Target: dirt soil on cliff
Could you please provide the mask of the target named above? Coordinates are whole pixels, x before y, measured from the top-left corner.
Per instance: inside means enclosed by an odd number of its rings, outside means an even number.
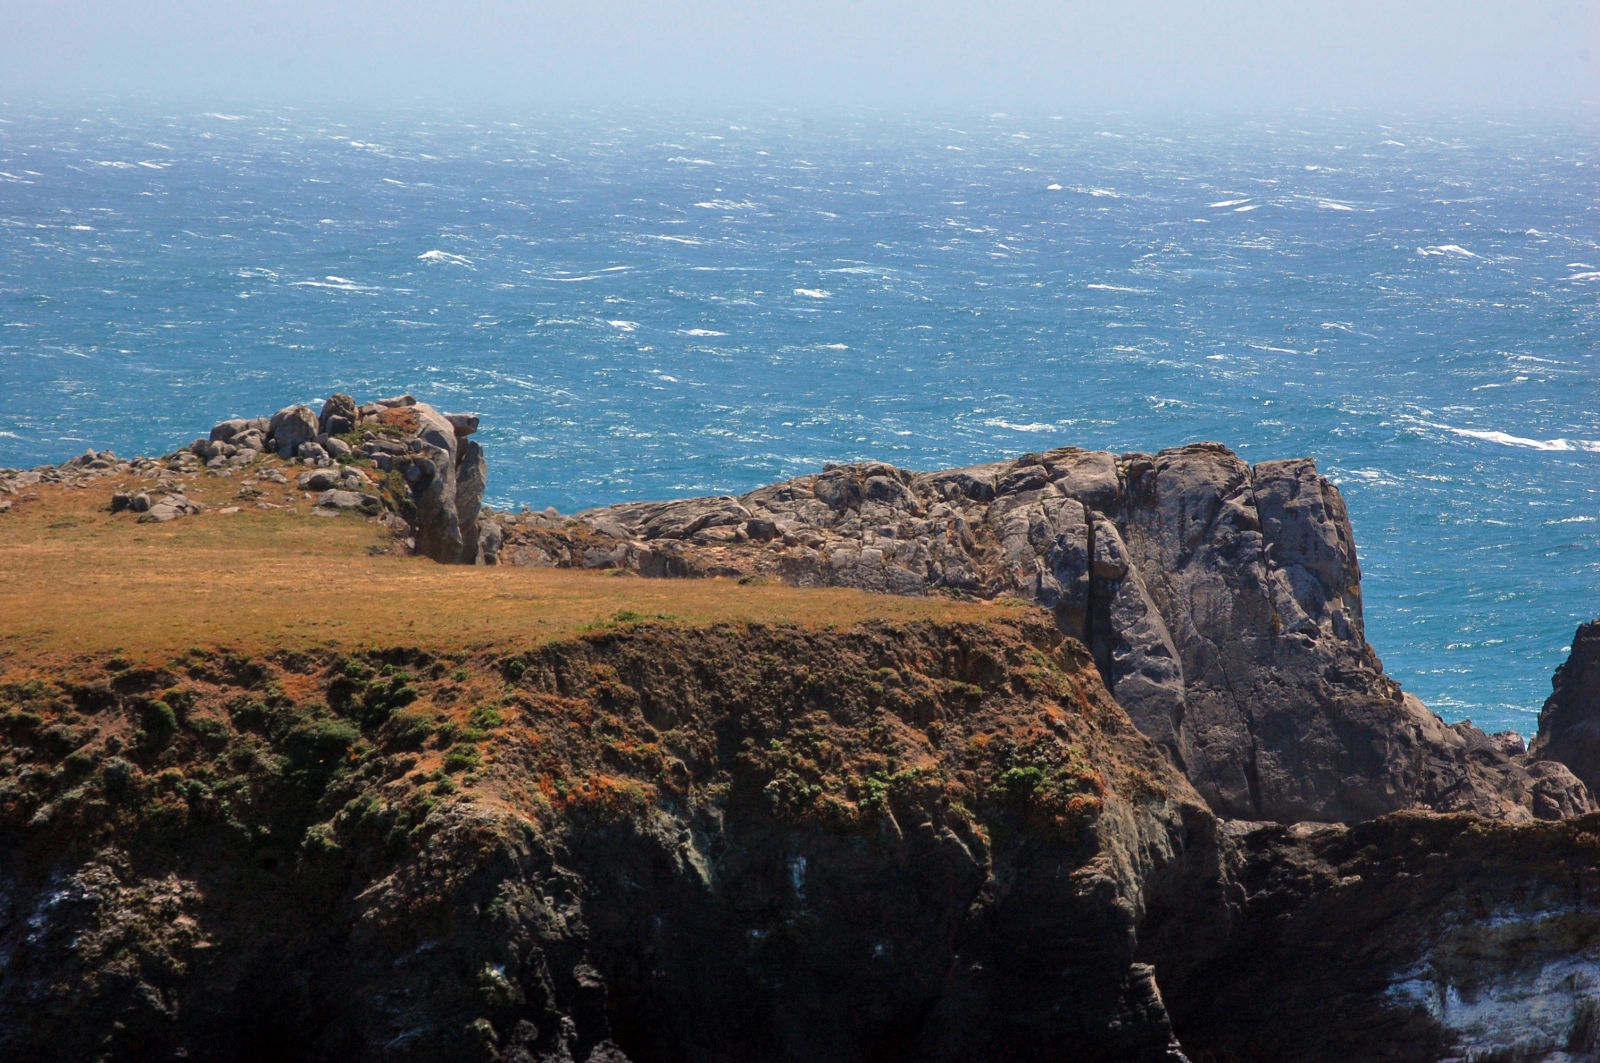
[[[0,516],[0,668],[53,661],[63,654],[113,652],[156,658],[197,645],[265,652],[316,647],[410,646],[449,650],[523,646],[584,632],[621,619],[665,619],[692,625],[745,621],[844,628],[871,619],[968,621],[1021,615],[1021,604],[962,602],[944,598],[910,599],[841,589],[811,590],[729,580],[666,581],[572,570],[450,567],[396,553],[394,540],[383,526],[351,512],[334,519],[310,516],[310,497],[284,486],[274,501],[294,508],[263,510],[235,497],[239,485],[226,477],[200,476],[186,483],[188,497],[205,504],[206,511],[164,524],[138,524],[136,513],[110,513],[111,482],[80,490],[43,484]]]

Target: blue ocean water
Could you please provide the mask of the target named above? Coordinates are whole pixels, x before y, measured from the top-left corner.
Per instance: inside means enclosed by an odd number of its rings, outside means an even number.
[[[255,415],[342,389],[364,397],[410,390],[444,407],[482,412],[495,503],[571,509],[625,499],[740,491],[837,460],[873,457],[928,469],[1065,444],[1142,451],[1209,438],[1254,460],[1311,454],[1347,494],[1364,565],[1369,636],[1392,674],[1445,716],[1528,733],[1577,622],[1600,612],[1600,255],[1593,132],[1578,121],[1298,113],[1272,120],[1089,118],[1042,115],[809,117],[781,112],[717,118],[628,111],[566,116],[276,110],[201,113],[108,105],[70,111],[0,107],[0,465],[29,466],[108,446],[122,453],[166,451],[226,416]]]

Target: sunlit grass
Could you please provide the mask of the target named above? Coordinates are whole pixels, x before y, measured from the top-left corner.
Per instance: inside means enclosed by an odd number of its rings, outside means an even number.
[[[225,477],[204,477],[188,493],[208,504],[207,512],[165,524],[137,524],[135,515],[108,513],[113,480],[83,491],[42,486],[35,501],[20,502],[0,517],[0,652],[12,666],[27,658],[113,651],[138,657],[159,656],[195,646],[238,646],[254,652],[327,646],[403,645],[448,650],[525,646],[595,628],[630,615],[697,625],[742,621],[843,627],[869,620],[980,619],[1017,613],[1015,605],[894,597],[840,589],[798,589],[772,584],[741,585],[731,580],[648,580],[629,575],[547,569],[446,567],[423,559],[368,552],[391,542],[385,530],[352,514],[333,519],[311,517],[304,497],[279,486],[269,498],[283,504],[292,494],[300,511],[264,511],[232,498],[239,484]],[[219,512],[228,505],[241,505],[238,513]]]

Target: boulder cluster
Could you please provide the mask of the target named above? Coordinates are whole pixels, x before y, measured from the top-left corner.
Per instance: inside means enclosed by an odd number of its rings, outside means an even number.
[[[404,531],[414,552],[446,564],[496,564],[500,540],[498,526],[479,523],[487,472],[481,446],[467,438],[478,429],[476,415],[445,414],[407,394],[360,405],[347,394],[335,393],[316,411],[306,405],[289,406],[268,417],[226,419],[206,435],[163,457],[122,459],[109,451],[89,451],[62,464],[25,470],[0,469],[0,513],[33,496],[40,483],[86,488],[109,476],[157,478],[154,488],[119,491],[112,496],[111,511],[135,513],[141,522],[164,522],[204,511],[204,504],[187,496],[185,484],[202,475],[242,476],[239,498],[263,508],[278,508],[261,498],[267,485],[288,485],[288,473],[302,467],[293,484],[303,492],[315,492],[313,515],[328,517],[351,510],[382,521],[398,532]]]

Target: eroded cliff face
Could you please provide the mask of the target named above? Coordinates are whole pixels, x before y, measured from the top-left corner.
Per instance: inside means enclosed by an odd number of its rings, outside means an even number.
[[[1222,817],[1357,822],[1400,809],[1464,810],[1516,822],[1593,810],[1591,795],[1558,763],[1531,764],[1518,743],[1464,726],[1450,727],[1388,677],[1364,637],[1359,568],[1350,521],[1339,491],[1306,459],[1248,464],[1220,444],[1196,444],[1155,454],[1111,454],[1066,448],[992,464],[918,475],[883,464],[840,465],[739,496],[613,506],[567,518],[536,514],[499,518],[508,562],[630,569],[645,575],[773,577],[798,586],[850,586],[906,595],[939,591],[1025,598],[1051,609],[1061,630],[1087,644],[1117,701]]]
[[[446,659],[410,651],[263,660],[203,653],[167,665],[8,682],[6,776],[0,795],[0,1042],[13,1058],[660,1060],[1179,1059],[1153,971],[1135,960],[1147,881],[1175,865],[1214,860],[1213,817],[1104,690],[1089,657],[1047,625],[864,628],[849,632],[632,626],[510,657]]]
[[[1223,878],[1218,903],[1200,908],[1174,893],[1152,901],[1142,938],[1191,1059],[1201,1061],[1510,1060],[1563,1063],[1600,1057],[1600,817],[1518,826],[1488,822],[1477,816],[1405,813],[1354,826],[1227,823],[1222,828]]]

